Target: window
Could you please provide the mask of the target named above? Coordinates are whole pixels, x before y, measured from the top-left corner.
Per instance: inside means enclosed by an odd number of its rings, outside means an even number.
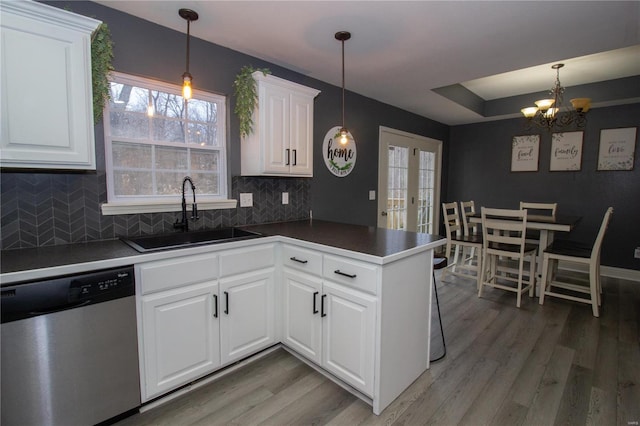
[[[196,186],[198,201],[227,200],[225,129],[225,96],[195,91],[193,99],[186,101],[180,96],[182,87],[114,72],[110,85],[111,99],[105,110],[105,137],[108,197],[109,203],[126,204],[179,203],[183,178],[189,175]]]

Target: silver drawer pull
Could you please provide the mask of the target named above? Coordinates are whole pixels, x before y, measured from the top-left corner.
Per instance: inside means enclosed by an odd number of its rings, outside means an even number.
[[[355,274],[350,274],[342,272],[339,270],[335,270],[334,273],[340,275],[350,278],[356,278],[357,275]]]
[[[298,259],[294,256],[295,257],[291,257],[290,260],[303,264],[305,264],[309,262],[306,260],[302,260]]]

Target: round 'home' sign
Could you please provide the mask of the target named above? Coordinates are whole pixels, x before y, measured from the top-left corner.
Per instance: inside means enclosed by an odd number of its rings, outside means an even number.
[[[345,177],[352,171],[355,166],[357,154],[356,144],[354,139],[350,132],[348,134],[348,141],[344,145],[340,143],[340,135],[339,133],[341,126],[335,126],[327,132],[325,136],[322,149],[322,153],[324,160],[326,166],[333,175],[340,177]]]

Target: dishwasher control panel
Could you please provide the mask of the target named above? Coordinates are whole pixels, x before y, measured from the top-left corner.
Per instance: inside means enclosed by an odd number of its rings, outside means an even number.
[[[109,271],[101,273],[95,273],[88,277],[73,278],[70,283],[69,288],[69,301],[81,300],[109,293],[123,291],[134,286],[134,274],[133,270],[119,270],[117,271]]]
[[[3,323],[57,312],[135,295],[134,266],[127,266],[118,268],[96,271],[72,275],[55,277],[39,281],[28,282],[2,287],[0,312]]]

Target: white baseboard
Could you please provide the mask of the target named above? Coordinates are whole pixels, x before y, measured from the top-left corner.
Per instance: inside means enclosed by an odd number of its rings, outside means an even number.
[[[640,270],[634,270],[622,268],[607,266],[601,266],[600,270],[602,275],[606,277],[621,279],[632,281],[640,283]],[[587,265],[573,264],[563,264],[561,261],[559,268],[564,270],[582,272],[586,273],[588,269]]]

